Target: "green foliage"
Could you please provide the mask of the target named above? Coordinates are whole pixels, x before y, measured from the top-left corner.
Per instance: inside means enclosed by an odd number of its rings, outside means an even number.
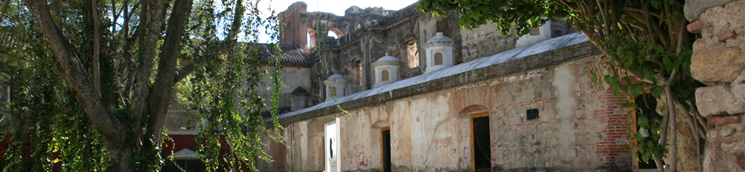
[[[48,171],[52,168],[54,163],[61,162],[65,164],[60,167],[64,171],[105,171],[110,160],[103,144],[103,140],[98,136],[95,129],[91,127],[80,106],[74,99],[69,89],[64,85],[64,81],[53,72],[57,67],[47,43],[30,14],[26,13],[6,13],[12,15],[4,20],[3,32],[11,33],[13,39],[22,42],[16,48],[6,47],[0,51],[0,75],[6,76],[0,82],[11,87],[13,91],[12,100],[5,108],[7,113],[1,114],[5,121],[0,121],[1,126],[3,122],[8,125],[6,129],[0,129],[0,138],[5,138],[7,133],[12,141],[3,159],[6,159],[4,171]],[[13,5],[19,5],[20,2],[12,1]],[[75,16],[76,12],[68,15]]]
[[[461,0],[457,1],[437,0],[421,0],[417,6],[419,8],[426,12],[431,12],[435,15],[447,15],[451,10],[455,10],[460,17],[459,24],[463,27],[469,29],[492,22],[497,24],[497,28],[502,31],[503,34],[507,34],[512,28],[516,29],[518,35],[524,35],[529,33],[531,27],[536,27],[544,24],[550,19],[560,19],[570,14],[570,9],[562,5],[557,1],[533,0],[514,0],[500,1],[478,0]]]
[[[194,72],[176,84],[173,97],[177,102],[187,104],[197,115],[192,127],[200,130],[198,143],[205,143],[198,148],[198,154],[209,170],[256,171],[255,166],[257,160],[272,161],[262,148],[262,139],[265,134],[275,139],[282,139],[279,130],[269,134],[260,112],[264,107],[271,110],[275,128],[281,129],[277,118],[282,66],[279,58],[268,63],[275,66],[274,71],[266,71],[261,66],[261,54],[257,46],[267,46],[273,51],[280,51],[277,43],[262,45],[258,42],[259,29],[265,29],[273,42],[277,41],[278,20],[273,11],[267,18],[260,13],[257,1],[230,0],[226,1],[199,0],[194,3],[187,21],[179,55],[179,67],[194,64]],[[89,120],[75,96],[59,73],[60,66],[36,20],[20,0],[11,0],[10,12],[1,15],[0,30],[14,33],[13,38],[23,43],[17,47],[0,47],[0,84],[12,87],[12,101],[0,109],[7,109],[7,113],[0,114],[0,125],[9,124],[8,129],[0,129],[0,139],[11,133],[12,141],[5,155],[5,164],[0,164],[1,171],[51,171],[57,163],[63,171],[116,171],[116,162],[110,152],[114,149],[134,148],[130,162],[122,162],[130,165],[134,171],[158,171],[168,160],[161,156],[164,148],[161,143],[169,137],[156,140],[150,135],[138,136],[130,132],[121,136],[127,140],[123,147],[111,148]],[[101,61],[102,99],[116,116],[132,131],[145,131],[149,127],[133,128],[137,122],[147,122],[148,119],[134,118],[127,110],[132,103],[131,86],[135,76],[133,68],[140,66],[137,52],[143,48],[133,42],[138,42],[138,23],[142,20],[140,4],[149,2],[135,0],[129,1],[98,1],[97,7],[100,16],[106,16],[108,20],[94,21],[90,16],[92,10],[91,1],[82,0],[64,1],[53,0],[49,5],[53,16],[77,52],[87,71],[92,73],[93,23],[97,21],[101,28]],[[265,85],[272,89],[272,98],[262,98],[257,95]],[[230,29],[235,18],[241,19],[235,32]],[[266,74],[271,78],[272,83],[260,83]],[[159,38],[156,50],[160,50],[164,43],[163,38]],[[172,4],[163,12],[169,15],[173,10]],[[162,55],[156,55],[154,61],[161,61]],[[148,83],[152,87],[155,74]],[[114,15],[118,16],[118,22],[113,22]],[[265,105],[265,101],[271,101],[271,105]],[[233,32],[236,36],[227,38]]]

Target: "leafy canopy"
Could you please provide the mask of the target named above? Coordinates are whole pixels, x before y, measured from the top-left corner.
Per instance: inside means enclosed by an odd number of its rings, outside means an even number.
[[[188,113],[197,115],[190,121],[190,129],[199,130],[196,151],[208,170],[255,171],[256,160],[272,161],[262,148],[262,136],[268,134],[274,138],[280,138],[279,132],[270,133],[265,128],[265,122],[259,111],[266,108],[273,112],[276,121],[278,94],[281,84],[281,57],[267,63],[277,66],[272,72],[261,68],[261,53],[257,50],[263,46],[278,52],[278,21],[273,11],[267,15],[262,14],[257,1],[230,0],[162,1],[134,0],[74,0],[70,1],[52,0],[4,0],[4,4],[0,6],[0,30],[10,35],[17,45],[0,44],[0,85],[10,86],[12,101],[2,104],[0,120],[0,137],[12,140],[0,164],[2,171],[50,171],[56,167],[64,171],[148,171],[180,169],[161,155],[174,153],[165,151],[165,127],[170,108],[181,107]],[[268,34],[274,43],[260,44],[258,34]],[[275,94],[270,98],[260,98],[257,93],[267,88]],[[263,75],[271,75],[272,83],[262,83]],[[275,122],[276,131],[282,128]]]

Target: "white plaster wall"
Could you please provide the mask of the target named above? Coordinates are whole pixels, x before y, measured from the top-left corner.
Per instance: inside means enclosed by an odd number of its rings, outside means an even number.
[[[394,171],[454,171],[469,170],[471,166],[471,139],[470,116],[461,113],[468,107],[475,105],[485,106],[490,113],[492,166],[504,169],[523,169],[536,168],[582,170],[594,170],[601,167],[607,160],[596,151],[597,145],[602,143],[606,126],[601,115],[594,114],[605,107],[601,103],[603,90],[592,84],[587,68],[594,68],[597,62],[590,58],[583,59],[475,83],[415,96],[357,109],[347,109],[350,114],[332,114],[321,118],[339,117],[341,126],[341,170],[346,171],[378,171],[382,167],[381,156],[381,127],[390,126],[392,162]],[[300,151],[323,145],[309,142],[304,142],[291,149],[293,155],[303,155],[314,154]],[[540,109],[540,119],[526,121],[525,110],[535,108]],[[313,166],[318,169],[318,165],[310,164],[315,157],[307,157],[301,162],[292,162],[288,157],[287,161],[294,167],[303,166]],[[305,124],[298,122],[287,125],[295,132]],[[308,129],[308,135],[316,135],[324,131]],[[315,128],[323,123],[307,123],[307,128]],[[295,138],[300,138],[304,135],[294,134]],[[311,168],[297,171],[313,171]]]
[[[536,43],[551,38],[551,32],[550,28],[551,24],[550,20],[543,25],[539,27],[540,33],[539,35],[525,35],[519,38],[516,43],[516,47],[520,47]]]

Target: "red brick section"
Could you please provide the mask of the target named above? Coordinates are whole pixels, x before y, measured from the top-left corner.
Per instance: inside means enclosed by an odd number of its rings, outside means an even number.
[[[0,136],[0,164],[4,164],[5,162],[5,150],[7,149],[7,145],[10,144],[10,140],[11,136],[9,133],[8,135],[4,135]]]
[[[167,136],[171,137],[171,140],[168,140],[163,143],[163,150],[161,156],[165,158],[169,156],[173,153],[175,153],[184,149],[189,149],[196,152],[196,139],[197,135],[181,134],[170,134]],[[221,150],[227,151],[230,150],[230,146],[225,139],[225,137],[221,135],[220,138]]]
[[[624,98],[622,96],[616,97],[609,89],[599,94],[602,94],[602,99],[601,103],[606,107],[599,110],[595,110],[594,115],[598,121],[607,123],[606,129],[602,131],[604,136],[602,141],[596,145],[596,152],[602,156],[606,160],[603,166],[615,169],[619,167],[631,167],[631,164],[618,164],[615,162],[633,162],[629,160],[616,159],[619,158],[631,158],[628,156],[618,156],[624,154],[628,155],[630,152],[629,142],[627,138],[628,130],[630,124],[628,115],[626,112],[619,109],[621,104],[625,102]]]
[[[705,21],[702,18],[701,20],[697,20],[697,21],[692,23],[687,26],[687,30],[692,33],[700,33],[702,29],[710,27],[710,26],[709,22]]]
[[[740,117],[738,116],[728,116],[724,117],[712,117],[708,118],[708,124],[711,125],[722,124],[739,123],[740,121]]]

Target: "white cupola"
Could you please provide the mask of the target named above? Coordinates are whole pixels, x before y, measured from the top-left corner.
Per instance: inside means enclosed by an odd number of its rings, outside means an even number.
[[[453,48],[454,41],[450,38],[443,36],[442,32],[437,32],[435,37],[432,38],[427,41],[425,46],[426,58],[426,69],[425,73],[428,73],[443,69],[448,67],[453,66],[454,62],[453,55]]]
[[[345,86],[347,81],[344,77],[338,74],[334,74],[331,76],[326,80],[324,82],[326,86],[326,101],[333,100],[335,95],[337,97],[343,97],[344,95]]]
[[[544,25],[538,27],[532,28],[530,30],[529,34],[523,36],[518,39],[515,44],[516,47],[520,47],[533,44],[539,42],[546,40],[551,38],[552,33],[551,32],[551,27],[552,23],[549,19]]]
[[[398,81],[399,77],[398,73],[400,66],[401,62],[397,58],[390,56],[386,52],[386,55],[380,58],[375,62],[373,64],[374,69],[375,73],[375,83],[373,87],[376,88],[383,85],[394,82]]]

